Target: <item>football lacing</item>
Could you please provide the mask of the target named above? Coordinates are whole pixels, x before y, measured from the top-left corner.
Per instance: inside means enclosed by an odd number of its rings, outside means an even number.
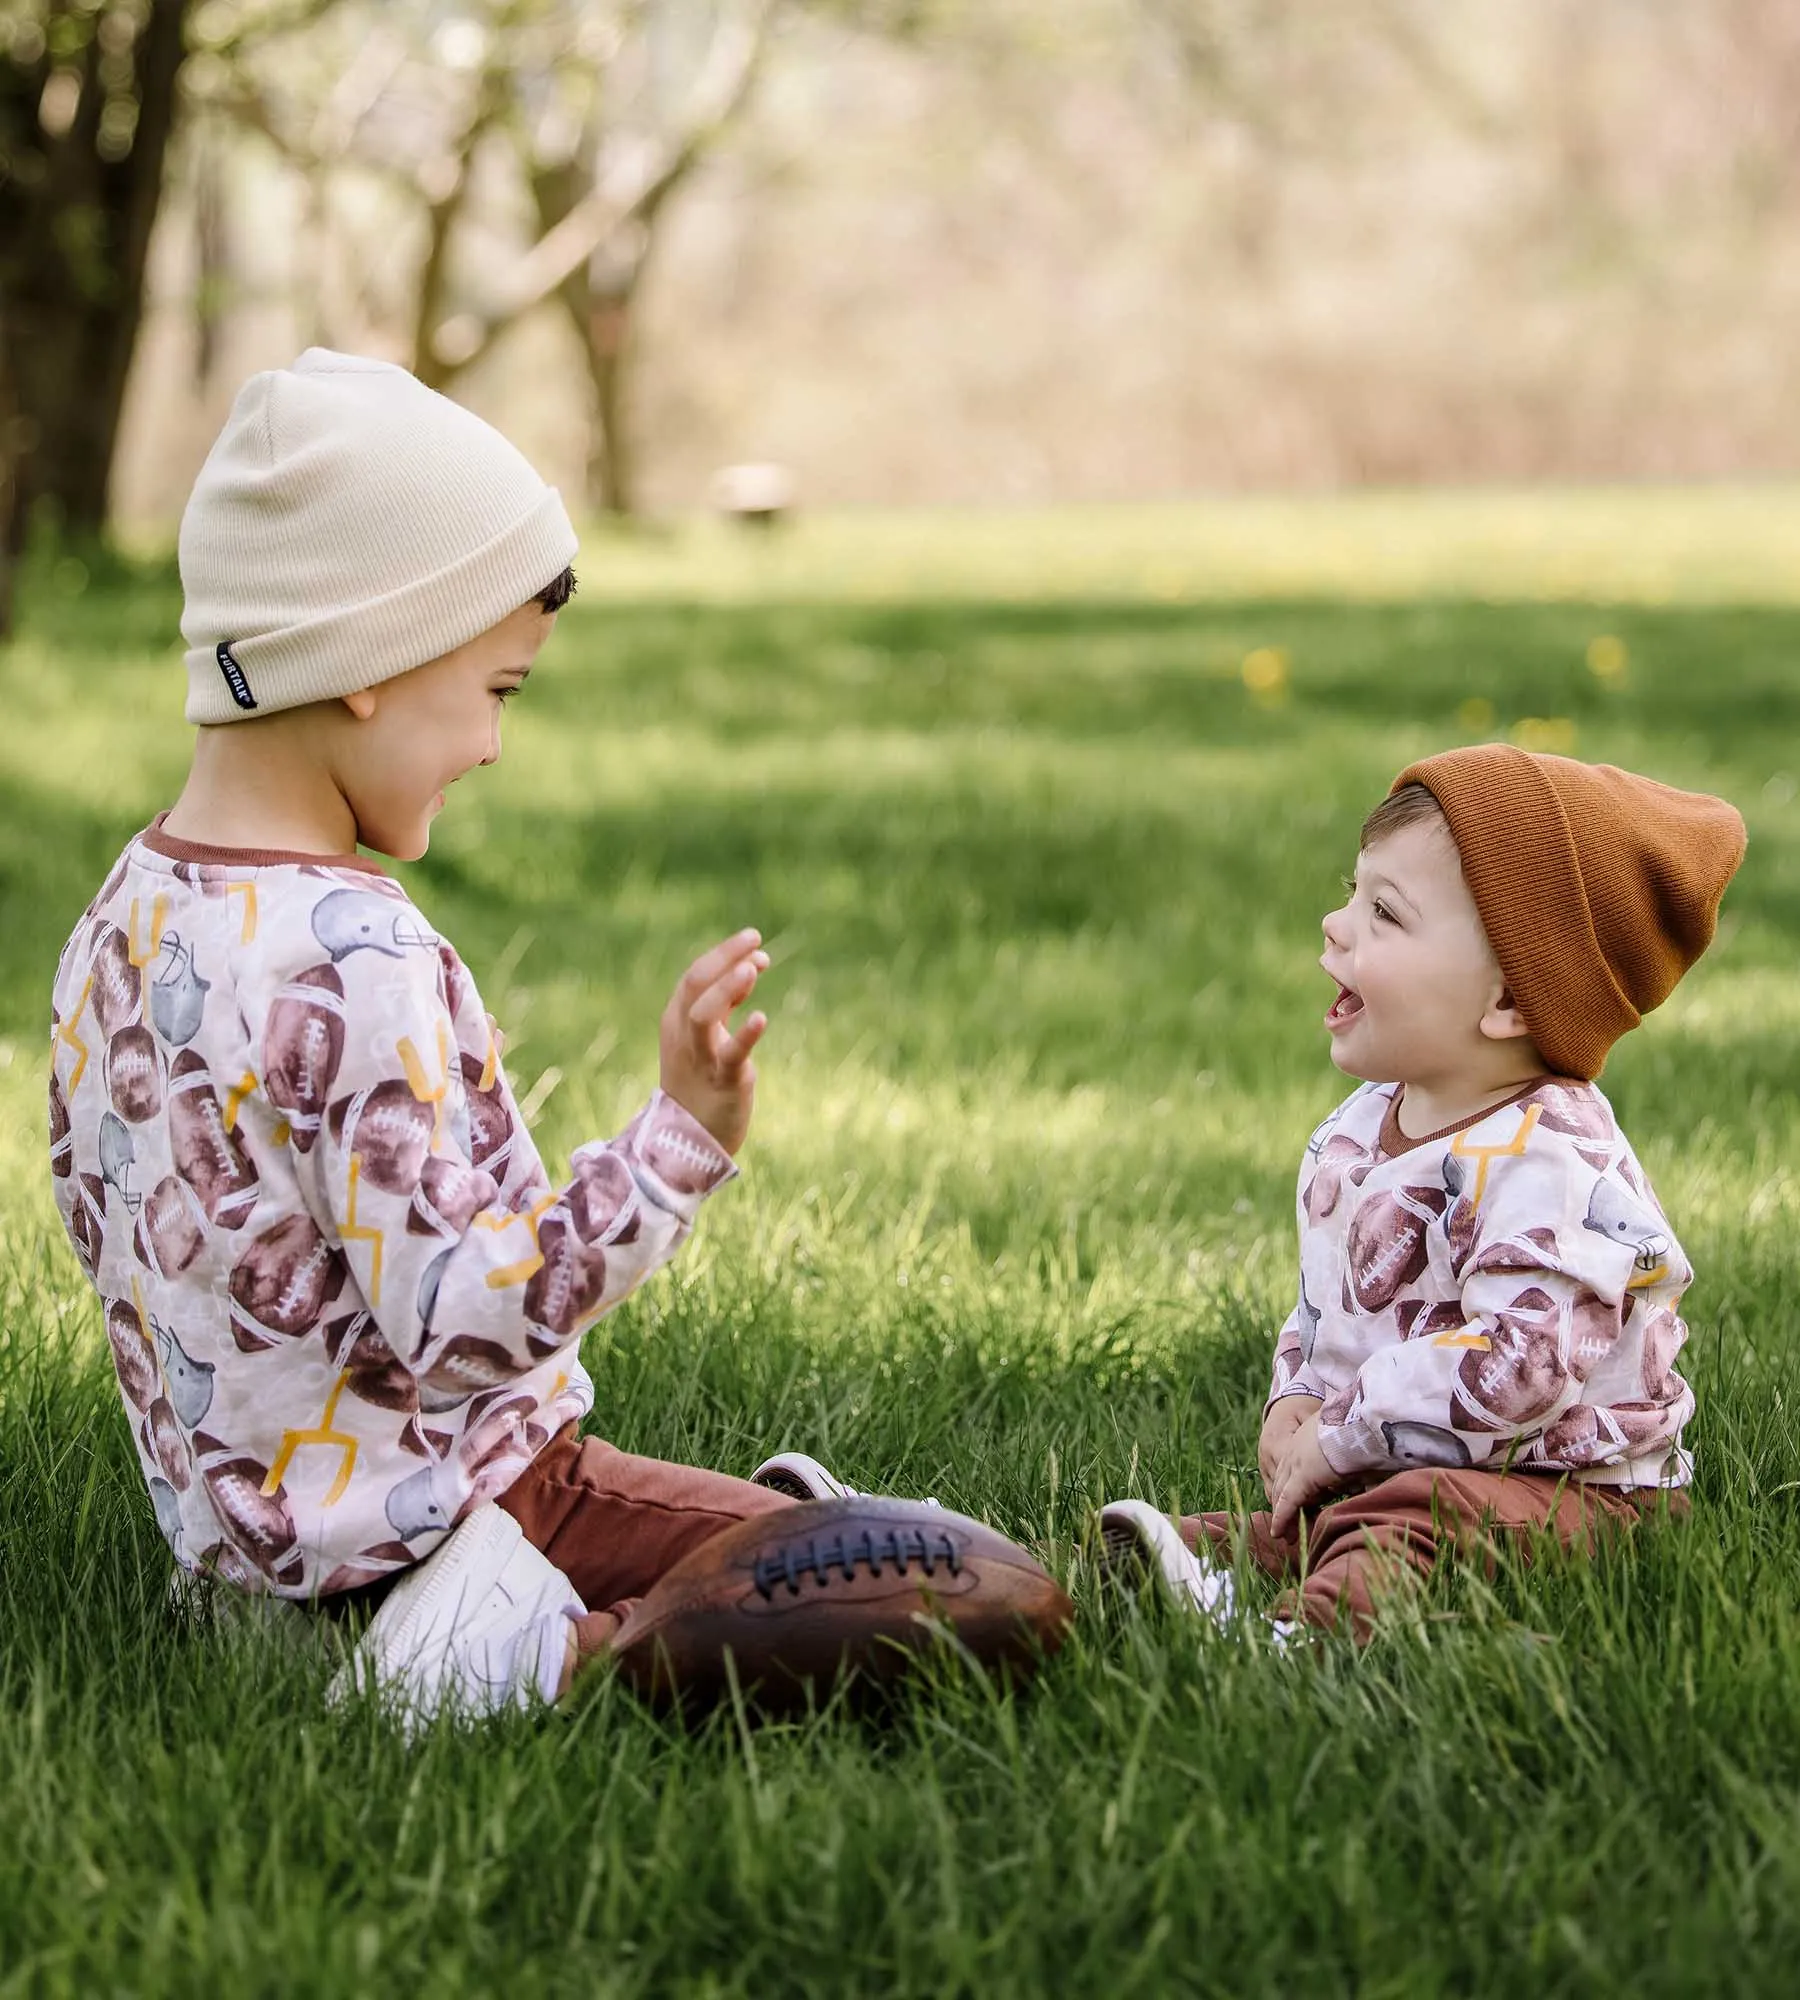
[[[961,1558],[955,1542],[947,1532],[892,1528],[881,1534],[867,1529],[848,1537],[842,1532],[787,1543],[777,1550],[757,1557],[752,1578],[761,1597],[771,1599],[778,1584],[785,1583],[790,1595],[799,1595],[802,1577],[811,1573],[822,1587],[831,1583],[833,1570],[849,1581],[860,1564],[878,1576],[884,1563],[889,1563],[902,1574],[916,1561],[929,1577],[941,1561],[953,1577],[961,1571]]]

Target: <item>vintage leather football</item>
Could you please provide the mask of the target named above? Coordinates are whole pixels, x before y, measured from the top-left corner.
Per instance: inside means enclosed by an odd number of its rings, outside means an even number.
[[[614,1639],[613,1654],[627,1683],[646,1698],[698,1707],[721,1697],[729,1685],[724,1658],[731,1653],[739,1685],[765,1709],[803,1704],[809,1683],[821,1700],[844,1669],[876,1683],[894,1679],[948,1636],[976,1659],[1023,1681],[1060,1645],[1074,1615],[1069,1599],[1036,1559],[997,1531],[970,1518],[920,1502],[855,1496],[800,1504],[742,1521],[691,1552],[641,1600]]]

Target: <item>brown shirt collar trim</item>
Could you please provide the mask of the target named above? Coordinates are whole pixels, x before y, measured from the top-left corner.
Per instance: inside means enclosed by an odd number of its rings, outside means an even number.
[[[1498,1111],[1520,1102],[1552,1078],[1547,1074],[1531,1079],[1512,1095],[1485,1107],[1439,1130],[1412,1139],[1403,1132],[1399,1123],[1399,1108],[1404,1095],[1404,1085],[1395,1086],[1384,1116],[1378,1139],[1378,1150],[1382,1157],[1392,1159],[1416,1149],[1442,1140],[1473,1127]]]
[[[167,812],[159,815],[137,838],[150,850],[164,857],[193,864],[233,867],[253,867],[291,865],[327,866],[385,876],[387,871],[376,862],[360,853],[342,854],[215,846],[188,841],[162,831]]]

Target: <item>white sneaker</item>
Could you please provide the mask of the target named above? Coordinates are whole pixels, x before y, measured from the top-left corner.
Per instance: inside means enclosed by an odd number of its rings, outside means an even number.
[[[844,1484],[817,1460],[803,1453],[789,1452],[767,1458],[750,1476],[752,1482],[802,1501],[864,1496],[861,1490]],[[940,1504],[934,1497],[926,1496],[921,1504],[934,1507]]]
[[[468,1515],[437,1549],[390,1590],[345,1666],[328,1686],[327,1701],[336,1706],[361,1689],[375,1691],[416,1725],[447,1706],[475,1716],[556,1700],[567,1657],[569,1621],[586,1610],[566,1577],[527,1540],[512,1517],[490,1501]]]
[[[1100,1513],[1101,1548],[1100,1561],[1103,1575],[1116,1577],[1134,1570],[1156,1576],[1181,1608],[1204,1616],[1225,1630],[1235,1607],[1234,1575],[1205,1555],[1198,1555],[1187,1547],[1172,1520],[1144,1501],[1128,1500],[1105,1504]]]
[[[810,1501],[859,1496],[859,1491],[841,1482],[816,1459],[800,1452],[786,1452],[767,1458],[750,1476],[752,1482],[801,1501]]]

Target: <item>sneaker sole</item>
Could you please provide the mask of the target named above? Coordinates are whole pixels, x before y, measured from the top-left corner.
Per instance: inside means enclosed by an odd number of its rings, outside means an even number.
[[[1100,1514],[1101,1575],[1116,1580],[1129,1568],[1141,1579],[1156,1578],[1180,1607],[1221,1622],[1231,1609],[1236,1594],[1230,1572],[1200,1561],[1185,1545],[1170,1520],[1144,1501],[1110,1502]]]
[[[856,1491],[836,1479],[819,1461],[801,1453],[783,1453],[766,1460],[750,1476],[751,1482],[800,1501],[809,1501],[859,1496]]]

